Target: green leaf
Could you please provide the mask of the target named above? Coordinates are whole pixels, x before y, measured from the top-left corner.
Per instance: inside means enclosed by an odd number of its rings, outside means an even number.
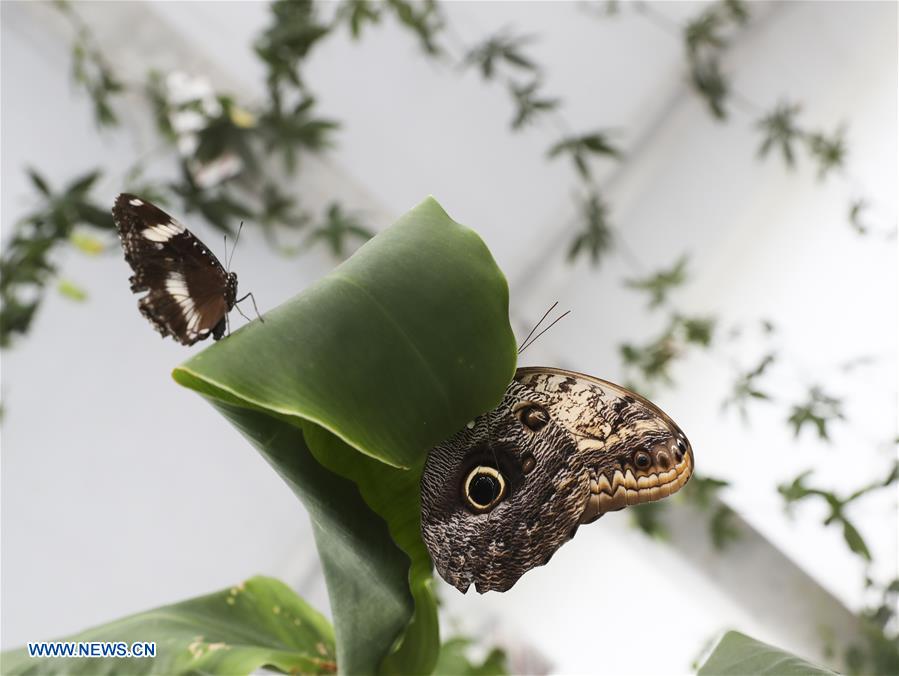
[[[727,43],[721,32],[724,26],[725,20],[724,15],[718,12],[716,7],[712,6],[690,22],[684,27],[684,39],[689,53],[694,54],[704,48],[708,48],[717,50],[725,47]]]
[[[436,599],[433,589],[432,564],[420,534],[420,495],[419,490],[422,465],[411,471],[397,469],[368,457],[362,457],[352,448],[322,428],[315,425],[305,425],[306,441],[318,461],[333,472],[349,478],[358,485],[366,504],[386,520],[394,543],[410,558],[408,584],[416,607],[401,646],[384,660],[381,672],[397,674],[408,673],[411,665],[420,665],[411,671],[430,670],[423,665],[432,665],[437,656],[439,628]]]
[[[176,376],[181,383],[202,393],[256,448],[288,485],[308,510],[329,593],[337,640],[337,661],[343,674],[372,674],[398,634],[403,631],[414,611],[408,576],[409,560],[395,545],[384,521],[367,506],[355,485],[350,481],[324,468],[312,455],[300,428],[272,417],[267,413],[246,408],[243,402],[210,388],[207,384],[179,371]],[[420,642],[426,646],[426,637]]]
[[[795,155],[794,144],[800,140],[802,133],[795,120],[802,108],[797,104],[780,103],[773,111],[769,113],[758,122],[757,127],[763,132],[763,140],[758,152],[759,158],[765,158],[772,147],[780,148],[786,166],[792,168],[795,163]]]
[[[598,265],[606,253],[614,246],[614,233],[609,223],[608,212],[608,206],[596,192],[592,192],[580,206],[582,222],[582,229],[574,238],[569,248],[568,255],[569,261],[573,261],[583,254],[588,255],[592,265]]]
[[[414,3],[407,0],[386,0],[386,6],[393,11],[400,24],[411,31],[418,39],[421,47],[430,56],[442,55],[443,51],[437,44],[436,39],[446,24],[440,7],[435,0],[418,0]]]
[[[758,389],[757,381],[762,377],[767,369],[776,361],[775,353],[769,353],[763,357],[757,365],[752,369],[739,375],[734,383],[731,395],[722,402],[722,409],[726,410],[732,405],[736,406],[744,420],[748,419],[747,405],[750,399],[771,401],[770,395]]]
[[[60,294],[69,299],[78,302],[82,302],[88,299],[88,295],[86,291],[70,280],[60,280],[57,285],[57,289]]]
[[[292,673],[333,673],[336,669],[333,632],[326,619],[281,582],[267,577],[255,577],[229,589],[134,615],[63,639],[67,641],[138,642],[156,642],[155,658],[108,658],[86,659],[60,658],[30,658],[24,648],[3,654],[3,673],[7,675],[43,673],[98,674],[247,674],[265,666]]]
[[[863,538],[856,528],[844,516],[843,520],[843,534],[846,542],[852,552],[859,555],[867,561],[871,561],[871,554]]]
[[[380,10],[376,3],[369,0],[344,0],[339,6],[337,15],[339,20],[344,20],[348,23],[353,40],[360,39],[363,26],[367,23],[375,24],[379,22],[381,17]]]
[[[845,419],[842,407],[842,400],[828,395],[819,386],[814,386],[809,389],[806,401],[792,406],[790,415],[787,420],[788,424],[792,426],[794,431],[794,436],[798,436],[804,426],[811,425],[816,431],[819,438],[829,442],[828,423]]]
[[[77,249],[83,253],[92,256],[100,255],[106,248],[104,241],[85,232],[76,231],[70,234],[69,239],[70,243]]]
[[[845,129],[841,126],[831,136],[818,132],[807,134],[805,138],[810,156],[818,162],[818,172],[819,180],[823,180],[831,171],[844,166],[848,150],[845,141]]]
[[[707,318],[695,317],[691,318],[683,317],[678,317],[684,332],[684,340],[688,343],[695,344],[704,347],[708,347],[711,345],[715,324],[715,318]]]
[[[662,540],[666,540],[670,538],[670,530],[663,517],[667,510],[667,503],[655,502],[651,502],[632,506],[634,507],[630,512],[631,519],[633,524],[647,535]]]
[[[420,673],[432,670],[439,646],[430,561],[420,537],[419,478],[427,450],[479,414],[497,405],[515,370],[516,346],[508,319],[508,287],[481,239],[472,231],[452,221],[433,199],[428,199],[369,242],[330,275],[264,317],[265,323],[253,322],[179,367],[174,374],[177,381],[202,393],[249,437],[309,507],[314,523],[328,519],[338,526],[320,526],[316,535],[327,577],[335,620],[340,668],[348,673],[372,673],[380,662],[383,671]],[[317,493],[316,483],[305,481],[291,456],[307,446],[324,467],[355,482],[365,503],[351,507]],[[387,525],[342,523],[347,510],[367,519],[377,513]],[[356,537],[377,540],[374,546],[353,545]],[[367,641],[375,627],[389,629],[374,641]],[[399,591],[387,584],[399,575],[403,582]]]
[[[857,234],[862,235],[867,234],[869,229],[865,222],[863,214],[869,207],[867,200],[860,198],[852,201],[849,208],[848,219],[850,225]]]
[[[577,171],[583,180],[590,179],[591,174],[588,160],[591,155],[599,155],[618,159],[621,154],[620,150],[609,141],[607,132],[599,131],[578,136],[565,137],[547,150],[547,157],[551,159],[561,155],[569,155],[574,163]]]
[[[468,657],[468,650],[472,643],[471,639],[464,637],[455,637],[446,641],[441,647],[438,661],[433,673],[438,676],[503,676],[509,673],[507,665],[507,659],[504,651],[498,648],[493,648],[481,663],[476,663]]]
[[[716,119],[723,120],[728,116],[725,104],[730,93],[730,86],[727,78],[722,70],[720,61],[716,58],[704,58],[693,58],[690,63],[692,84],[697,93],[704,99],[711,113]]]
[[[99,179],[102,174],[101,170],[94,170],[76,179],[67,186],[63,199],[70,198],[82,198],[93,186],[95,182]]]
[[[46,197],[51,197],[52,192],[46,179],[33,168],[27,168],[26,172],[35,188]]]
[[[326,211],[324,222],[310,234],[310,241],[322,240],[327,243],[333,255],[340,257],[344,256],[348,245],[347,240],[352,239],[364,242],[372,237],[373,233],[363,226],[355,214],[345,212],[340,204],[335,202],[330,204]]]
[[[734,520],[735,514],[730,508],[725,505],[719,505],[713,513],[709,521],[709,530],[713,545],[719,551],[723,550],[731,543],[740,539],[742,532],[740,528]]]
[[[669,292],[674,289],[683,285],[688,280],[687,269],[688,257],[683,255],[669,268],[660,270],[652,275],[642,278],[626,280],[625,285],[631,288],[648,292],[650,299],[649,308],[656,307],[666,302]]]
[[[474,47],[465,57],[463,65],[479,66],[483,79],[488,80],[493,78],[500,63],[504,63],[509,66],[534,72],[538,70],[537,66],[521,52],[521,48],[533,41],[533,36],[517,36],[510,34],[506,31],[502,31]]]
[[[540,115],[556,109],[561,103],[561,99],[540,98],[538,90],[541,82],[535,80],[527,84],[521,85],[514,82],[509,83],[509,90],[516,107],[515,116],[511,123],[511,128],[516,131],[531,122]]]
[[[694,475],[685,487],[682,493],[683,497],[688,501],[703,509],[708,509],[711,505],[713,500],[721,490],[729,485],[728,481],[712,477],[699,475]]]
[[[724,636],[708,659],[698,672],[698,676],[716,676],[720,675],[745,676],[749,674],[756,676],[821,676],[832,675],[837,673],[811,663],[780,649],[761,642],[735,631],[729,631]]]

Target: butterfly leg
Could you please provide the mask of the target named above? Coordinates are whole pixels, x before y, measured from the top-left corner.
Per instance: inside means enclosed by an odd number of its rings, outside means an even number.
[[[260,322],[264,323],[264,320],[259,312],[256,304],[255,299],[252,293],[248,293],[240,299],[235,300],[235,307],[239,303],[249,298],[250,298],[254,307],[254,310]],[[237,307],[238,311],[245,318],[249,320],[249,318]]]

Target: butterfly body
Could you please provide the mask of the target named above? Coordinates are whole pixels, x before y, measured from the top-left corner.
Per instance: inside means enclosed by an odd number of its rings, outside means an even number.
[[[112,211],[126,259],[134,272],[130,279],[131,289],[134,293],[148,292],[139,301],[139,310],[164,337],[171,336],[186,346],[211,337],[216,341],[225,334],[228,314],[237,302],[237,275],[227,271],[207,246],[178,221],[154,205],[132,194],[124,193],[118,196]]]
[[[421,481],[422,534],[440,576],[464,592],[473,583],[478,592],[507,590],[529,569],[547,563],[556,550],[573,536],[580,525],[592,522],[607,512],[669,496],[685,484],[693,470],[693,454],[685,436],[670,418],[652,403],[620,386],[581,374],[557,369],[521,368],[509,386],[500,406],[476,419],[450,439],[430,450]]]

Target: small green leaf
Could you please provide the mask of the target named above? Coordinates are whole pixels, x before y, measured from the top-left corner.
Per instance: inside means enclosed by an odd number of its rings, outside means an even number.
[[[842,407],[842,400],[828,395],[819,387],[815,386],[810,388],[805,402],[793,406],[787,422],[793,427],[794,436],[798,436],[801,430],[808,425],[812,426],[820,439],[829,441],[828,424],[834,421],[845,419]]]
[[[689,343],[708,348],[711,344],[715,326],[715,321],[713,318],[685,317],[679,317],[680,323],[684,333],[684,340]]]
[[[865,199],[857,199],[851,202],[849,209],[848,218],[850,226],[860,235],[865,235],[869,230],[868,226],[866,225],[862,214],[866,211],[869,205]]]
[[[504,676],[509,673],[507,663],[507,658],[505,652],[498,648],[494,648],[488,653],[483,662],[478,663],[467,656],[472,643],[471,639],[463,637],[455,637],[448,640],[441,646],[439,658],[434,670],[435,676]]]
[[[365,242],[373,236],[372,232],[363,226],[356,215],[345,212],[340,204],[335,202],[327,208],[324,222],[312,231],[309,238],[311,242],[322,240],[326,243],[334,256],[341,257],[345,256],[348,251],[349,241],[354,240],[360,244]]]
[[[629,511],[633,524],[647,535],[662,540],[666,540],[670,538],[670,530],[662,517],[667,510],[667,503],[659,502],[650,502],[632,506],[634,507]]]
[[[375,24],[379,22],[381,17],[380,9],[376,3],[369,0],[344,0],[340,5],[338,11],[338,17],[344,20],[348,23],[352,37],[355,41],[361,37],[362,28],[366,23]]]
[[[42,176],[34,169],[28,168],[26,172],[32,183],[44,196],[49,197],[53,194],[46,179]]]
[[[819,180],[823,180],[832,170],[840,168],[845,164],[846,155],[848,151],[845,141],[845,129],[841,127],[834,132],[831,136],[818,132],[807,134],[805,138],[810,155],[818,162],[818,170]]]
[[[511,123],[511,129],[517,130],[534,121],[539,115],[544,114],[556,109],[561,103],[561,99],[540,98],[538,94],[539,82],[535,80],[525,85],[520,85],[513,82],[509,82],[509,89],[516,107],[515,115]]]
[[[72,198],[81,198],[92,188],[95,182],[99,179],[102,174],[101,170],[94,170],[72,181],[65,189],[65,197]]]
[[[852,552],[857,554],[867,561],[871,561],[871,554],[863,538],[856,528],[844,517],[843,520],[843,535],[846,542]]]
[[[801,140],[802,132],[796,122],[796,118],[801,110],[801,106],[794,104],[780,103],[774,110],[759,121],[756,126],[763,132],[763,140],[758,152],[759,158],[765,158],[773,147],[780,148],[786,166],[792,168],[795,164],[795,155],[794,144]]]
[[[726,410],[732,405],[736,406],[742,417],[745,421],[748,416],[747,410],[748,400],[753,399],[767,401],[771,399],[770,395],[758,389],[757,381],[762,377],[765,372],[775,361],[775,354],[771,353],[764,356],[756,366],[749,371],[739,374],[733,386],[731,395],[722,403],[722,409]]]
[[[129,646],[135,642],[156,642],[156,656],[152,658],[119,658],[85,659],[61,658],[30,658],[24,649],[3,653],[3,673],[7,676],[38,673],[96,674],[248,674],[263,667],[270,667],[291,673],[323,674],[336,672],[333,632],[326,619],[281,582],[267,577],[255,577],[226,590],[138,614],[62,639],[73,642],[124,642]]]
[[[699,16],[687,23],[684,29],[684,37],[689,53],[694,54],[705,48],[721,49],[726,46],[726,42],[721,32],[724,27],[724,16],[717,11],[717,7],[712,6],[707,10],[702,12]]]
[[[708,476],[694,475],[682,491],[683,498],[704,510],[711,506],[713,500],[721,490],[729,485],[728,481]]]
[[[837,673],[818,666],[780,649],[756,640],[736,631],[729,631],[723,637],[705,663],[698,671],[698,676],[833,676]]]
[[[717,58],[699,58],[691,60],[691,80],[694,88],[706,103],[712,115],[719,120],[724,120],[727,116],[725,104],[730,93],[729,83]]]
[[[725,549],[729,544],[740,539],[742,532],[734,520],[735,514],[730,508],[722,504],[717,507],[713,513],[709,521],[709,530],[714,547],[720,551]]]
[[[75,231],[70,235],[69,240],[74,247],[83,253],[92,256],[100,255],[106,248],[106,244],[100,239],[82,231]]]
[[[688,257],[683,255],[669,268],[661,270],[647,277],[628,280],[625,283],[627,287],[647,292],[649,296],[649,307],[656,307],[664,303],[672,290],[683,285],[688,280],[687,269]]]
[[[60,280],[57,285],[57,289],[60,294],[69,299],[78,302],[83,302],[87,300],[88,296],[87,292],[70,280]]]
[[[419,0],[413,3],[406,0],[386,0],[386,6],[393,11],[400,24],[410,30],[417,37],[422,48],[428,55],[435,56],[442,54],[443,50],[437,45],[436,38],[445,25],[440,6],[435,0]]]
[[[469,51],[464,60],[463,65],[478,66],[484,79],[489,80],[493,78],[499,65],[504,63],[508,66],[533,72],[537,70],[537,66],[521,52],[521,48],[534,40],[531,36],[515,36],[504,31],[489,38]]]
[[[609,141],[607,132],[599,131],[577,136],[573,136],[564,138],[552,146],[547,152],[547,157],[551,159],[563,155],[570,156],[579,175],[585,180],[590,178],[591,174],[588,162],[588,158],[592,155],[599,155],[618,159],[621,154],[620,150]]]
[[[608,207],[597,192],[592,192],[581,205],[582,230],[575,237],[570,246],[568,253],[568,260],[573,261],[583,254],[588,255],[591,263],[595,266],[599,264],[603,256],[612,248],[614,241],[613,233],[608,220]]]

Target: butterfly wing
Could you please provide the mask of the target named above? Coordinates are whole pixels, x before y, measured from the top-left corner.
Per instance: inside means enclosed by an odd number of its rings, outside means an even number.
[[[225,316],[233,306],[236,295],[236,275],[227,272],[212,252],[181,223],[154,205],[134,195],[125,193],[118,196],[112,211],[127,261],[134,272],[130,280],[133,293],[149,292],[139,300],[139,309],[163,336],[172,336],[184,345],[191,345],[212,335],[217,339],[224,332]]]
[[[670,417],[646,399],[615,384],[578,373],[549,368],[521,368],[509,386],[500,406],[476,419],[456,435],[430,451],[422,476],[422,534],[440,576],[464,592],[473,582],[479,592],[508,590],[528,569],[545,564],[560,546],[571,539],[579,526],[594,521],[604,513],[669,496],[685,484],[693,470],[693,454],[685,436]],[[479,508],[476,490],[485,491],[494,475],[502,485],[488,509]]]
[[[595,472],[590,501],[583,517],[584,524],[607,512],[667,497],[681,488],[693,473],[693,454],[689,443],[681,430],[667,414],[649,400],[621,386],[587,375],[557,368],[518,368],[515,380],[526,387],[547,397],[551,417],[571,435],[580,455]]]

